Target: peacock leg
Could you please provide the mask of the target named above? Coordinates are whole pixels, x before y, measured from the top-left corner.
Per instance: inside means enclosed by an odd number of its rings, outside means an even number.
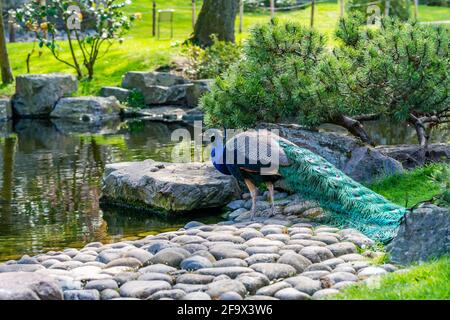
[[[271,212],[269,216],[274,216],[276,212],[275,213],[274,196],[274,186],[272,182],[267,182],[266,184],[268,188],[270,198],[271,208]]]
[[[248,179],[244,179],[244,181],[248,188],[250,192],[252,200],[252,205],[250,217],[251,217],[251,220],[253,220],[255,216],[256,212],[256,202],[257,192],[257,188],[253,183],[253,182]]]

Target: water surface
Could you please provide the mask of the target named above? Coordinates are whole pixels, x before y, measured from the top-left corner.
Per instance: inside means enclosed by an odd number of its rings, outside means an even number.
[[[138,120],[112,122],[101,128],[92,128],[55,121],[33,120],[20,120],[14,124],[10,123],[1,125],[0,148],[0,261],[19,257],[24,254],[31,254],[68,247],[81,247],[85,242],[100,241],[105,243],[122,239],[130,239],[180,227],[194,218],[186,217],[165,219],[146,213],[129,209],[109,208],[100,208],[99,201],[102,174],[106,164],[123,161],[136,161],[150,158],[161,161],[170,161],[172,147],[174,143],[170,139],[172,131],[182,126],[177,124]],[[207,222],[218,222],[221,218],[215,215],[195,217],[196,220]]]

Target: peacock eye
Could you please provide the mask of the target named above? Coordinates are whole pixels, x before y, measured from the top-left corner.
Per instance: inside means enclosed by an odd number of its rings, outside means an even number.
[[[213,136],[209,139],[211,139],[211,143],[212,143],[217,139],[215,138],[217,137]]]

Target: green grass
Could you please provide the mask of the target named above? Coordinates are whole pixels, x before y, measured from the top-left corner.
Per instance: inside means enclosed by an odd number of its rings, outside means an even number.
[[[78,95],[96,94],[102,86],[119,85],[124,72],[136,70],[141,71],[152,70],[157,66],[169,63],[173,56],[178,55],[180,51],[178,44],[188,38],[192,32],[190,0],[157,0],[157,9],[167,9],[171,8],[176,9],[174,23],[174,38],[170,40],[157,40],[151,36],[151,0],[134,0],[132,5],[126,8],[128,13],[142,12],[142,21],[137,21],[123,43],[114,45],[107,56],[99,60],[95,68],[95,79],[90,82],[84,82],[80,84]],[[316,28],[329,36],[330,39],[338,18],[339,10],[337,3],[332,2],[328,3],[321,3],[317,6],[316,23]],[[72,69],[56,61],[47,50],[43,49],[40,55],[36,52],[31,59],[31,73],[68,72],[73,73]],[[26,56],[32,49],[32,43],[16,43],[7,45],[14,75],[26,73]],[[450,8],[444,8],[421,6],[420,11],[420,20],[425,21],[446,20],[450,15]],[[256,13],[246,13],[244,20],[244,32],[237,35],[237,40],[241,41],[247,37],[249,28],[257,23],[269,21],[269,11]],[[305,25],[309,25],[310,9],[289,12],[281,12],[276,15],[281,19],[297,20]],[[12,95],[14,91],[14,85],[0,86],[0,95]],[[66,59],[70,55],[64,42],[60,44],[64,51],[62,55]]]
[[[430,180],[430,176],[436,171],[445,166],[450,166],[447,164],[432,164],[432,165],[421,167],[411,171],[408,171],[402,174],[390,176],[383,179],[370,185],[369,188],[385,197],[393,202],[403,206],[410,207],[422,201],[430,200],[433,197],[442,193],[441,188],[437,184]]]
[[[408,271],[404,273],[393,273],[385,276],[377,283],[369,285],[364,284],[360,284],[346,288],[344,291],[333,298],[348,300],[422,300],[427,299],[438,300],[436,299],[446,300],[450,299],[450,257],[446,256],[436,260],[413,267]]]

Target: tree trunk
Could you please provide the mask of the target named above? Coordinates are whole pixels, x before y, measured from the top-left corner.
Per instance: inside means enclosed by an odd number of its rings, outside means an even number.
[[[206,47],[212,45],[211,35],[215,34],[220,41],[235,42],[235,21],[239,6],[239,0],[204,0],[204,2],[195,26],[193,37],[190,39],[193,43],[202,47]]]
[[[363,126],[359,121],[349,117],[340,115],[342,116],[337,117],[331,121],[333,123],[337,125],[341,126],[345,128],[353,135],[359,138],[365,143],[372,145],[373,145],[372,141],[370,137],[366,131]]]
[[[425,123],[430,121],[431,120],[425,117],[423,118],[418,118],[412,115],[410,118],[409,123],[413,125],[414,125],[420,147],[419,152],[417,159],[419,159],[419,161],[421,165],[425,164],[428,154],[428,144],[429,136],[427,132],[425,127]]]
[[[3,7],[2,2],[4,1],[0,1],[0,68],[2,80],[2,83],[6,84],[10,83],[14,80],[10,64],[6,45],[6,41],[4,29],[3,12]]]
[[[315,0],[312,0],[311,3],[311,9],[310,26],[313,27],[314,27],[315,13]]]

